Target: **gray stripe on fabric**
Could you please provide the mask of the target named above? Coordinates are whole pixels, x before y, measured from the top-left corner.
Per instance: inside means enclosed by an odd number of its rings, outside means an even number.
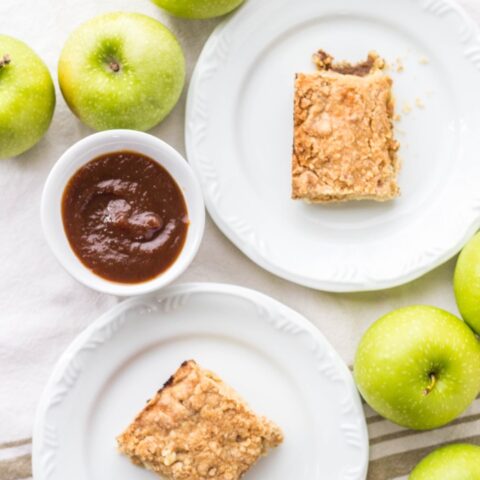
[[[383,435],[370,440],[370,445],[375,445],[387,441],[401,438],[406,437],[417,434],[422,431],[406,430],[401,431]],[[458,418],[445,426],[438,429],[437,430],[453,426],[467,423],[474,422],[480,419],[480,414],[477,414]]]
[[[32,476],[31,463],[31,455],[23,455],[25,456],[18,457],[14,459],[2,461],[0,463],[0,480],[20,480],[28,478]]]
[[[32,438],[28,438],[24,439],[13,441],[2,443],[0,443],[0,449],[4,449],[17,447],[21,446],[26,445],[32,442]]]

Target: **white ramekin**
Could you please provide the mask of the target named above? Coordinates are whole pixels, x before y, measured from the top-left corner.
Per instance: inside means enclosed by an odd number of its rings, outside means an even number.
[[[205,209],[200,186],[192,170],[184,158],[173,148],[161,140],[149,134],[130,130],[111,130],[94,134],[81,140],[68,149],[55,164],[50,173],[44,187],[41,204],[41,218],[44,234],[51,249],[64,268],[76,279],[87,286],[98,291],[119,296],[140,295],[160,289],[175,280],[191,263],[197,252],[203,236],[205,221]],[[95,274],[79,260],[71,248],[64,229],[61,211],[62,196],[67,183],[76,171],[89,161],[103,154],[122,150],[136,151],[153,159],[165,168],[172,176],[182,190],[187,206],[190,223],[184,247],[179,256],[169,269],[152,279],[141,283],[128,284],[109,281]]]

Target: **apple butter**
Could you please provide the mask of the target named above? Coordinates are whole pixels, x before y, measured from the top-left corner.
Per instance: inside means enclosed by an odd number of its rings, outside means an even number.
[[[79,169],[68,182],[62,198],[62,216],[65,231],[71,247],[81,262],[99,276],[112,281],[124,283],[140,283],[154,278],[169,268],[178,257],[185,243],[189,223],[186,202],[179,187],[168,171],[149,157],[130,151],[120,151],[106,154],[92,160]]]

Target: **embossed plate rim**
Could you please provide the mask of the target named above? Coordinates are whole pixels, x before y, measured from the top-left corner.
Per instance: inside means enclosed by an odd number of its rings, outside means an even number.
[[[77,337],[59,359],[47,384],[37,410],[34,428],[32,456],[34,478],[41,480],[50,480],[55,471],[58,445],[56,426],[46,421],[47,416],[55,417],[55,409],[63,402],[82,374],[84,357],[110,340],[124,323],[132,321],[132,317],[127,318],[129,312],[134,311],[138,314],[147,313],[158,310],[160,315],[184,306],[192,295],[213,294],[233,297],[252,304],[258,312],[258,317],[287,335],[306,334],[308,339],[313,341],[311,355],[322,354],[315,357],[317,373],[330,382],[341,382],[345,397],[341,403],[341,415],[350,421],[341,428],[348,447],[357,449],[357,455],[364,460],[359,464],[346,467],[344,474],[341,478],[345,480],[365,480],[367,471],[369,446],[367,429],[360,398],[351,374],[339,355],[319,330],[302,315],[278,301],[257,291],[229,284],[207,283],[188,283],[172,286],[158,293],[126,300],[113,307],[94,322]],[[350,422],[353,416],[356,423]]]

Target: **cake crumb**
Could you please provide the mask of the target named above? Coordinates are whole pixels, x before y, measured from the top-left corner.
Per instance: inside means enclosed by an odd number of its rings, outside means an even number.
[[[401,116],[400,114],[396,114],[393,116],[393,120],[397,122],[401,121]]]
[[[409,102],[405,102],[402,109],[403,113],[407,114],[411,112],[412,110],[412,108]]]
[[[396,70],[399,74],[400,73],[404,71],[404,66],[403,61],[401,57],[397,57],[396,62]]]
[[[425,65],[429,64],[429,59],[427,57],[423,56],[419,59],[419,63],[423,65]]]
[[[423,109],[425,106],[421,98],[417,97],[415,101],[415,105],[419,108]]]

